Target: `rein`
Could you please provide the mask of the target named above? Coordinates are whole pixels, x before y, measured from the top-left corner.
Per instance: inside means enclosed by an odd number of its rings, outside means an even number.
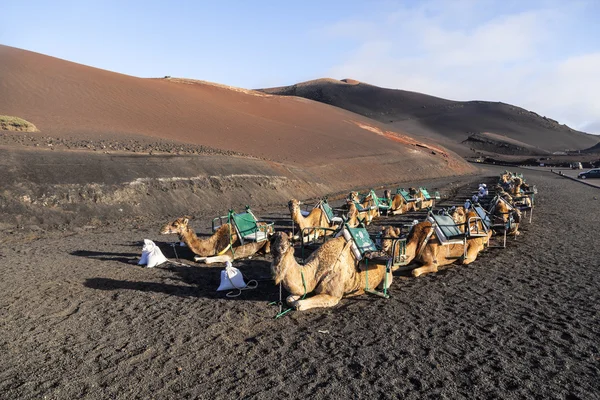
[[[431,226],[429,231],[424,241],[423,241],[419,250],[416,257],[417,259],[420,258],[425,249],[427,244],[429,240],[433,234],[434,230],[434,228],[435,227]]]

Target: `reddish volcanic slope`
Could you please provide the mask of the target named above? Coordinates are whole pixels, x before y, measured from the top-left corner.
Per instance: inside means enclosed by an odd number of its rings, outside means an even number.
[[[383,88],[348,79],[340,81],[332,79],[320,79],[289,86],[260,90],[266,93],[307,98],[342,108],[369,117],[386,124],[389,129],[401,130],[440,141],[453,149],[462,153],[470,147],[462,143],[473,134],[481,134],[486,132],[502,136],[509,140],[516,140],[526,145],[527,149],[522,154],[530,154],[533,147],[541,150],[538,154],[568,149],[573,150],[582,150],[600,142],[600,137],[574,130],[551,119],[512,105],[497,102],[477,101],[459,102],[408,91]],[[502,143],[498,142],[498,147],[502,148]]]
[[[0,46],[0,114],[18,116],[35,124],[40,131],[39,135],[49,135],[62,138],[91,139],[120,139],[132,137],[153,140],[161,139],[201,145],[238,152],[261,158],[297,165],[312,165],[331,162],[337,159],[351,159],[372,156],[422,163],[423,167],[437,168],[450,161],[459,169],[468,170],[455,154],[443,152],[443,157],[408,141],[391,138],[396,133],[387,131],[388,126],[348,111],[302,98],[276,96],[199,81],[179,79],[144,79],[102,70],[15,48]]]

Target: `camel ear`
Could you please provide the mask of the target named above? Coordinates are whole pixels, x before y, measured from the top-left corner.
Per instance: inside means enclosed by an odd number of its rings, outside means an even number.
[[[398,237],[399,236],[400,236],[401,231],[400,228],[395,228],[394,231]]]
[[[187,216],[184,216],[183,219],[183,224],[187,225],[188,224],[191,217]]]

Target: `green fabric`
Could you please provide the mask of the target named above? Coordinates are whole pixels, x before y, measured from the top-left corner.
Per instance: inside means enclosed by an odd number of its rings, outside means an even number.
[[[489,217],[484,209],[480,206],[475,206],[474,208],[477,214],[481,219],[487,227],[488,229],[491,228],[492,224],[492,223]]]
[[[426,200],[431,200],[431,197],[427,190],[424,188],[419,188],[421,192],[424,196]]]
[[[322,200],[324,201],[321,201],[321,208],[326,215],[326,216],[330,223],[334,217],[334,214],[332,208],[331,208],[326,200]]]
[[[369,211],[374,208],[370,207],[364,207],[358,202],[354,201],[354,203],[356,207],[358,212],[365,212]]]
[[[461,232],[458,226],[457,226],[452,218],[446,215],[439,215],[431,214],[436,223],[439,227],[448,240],[449,239],[461,238],[466,235],[462,232]]]
[[[359,250],[362,256],[367,252],[374,252],[378,250],[375,245],[371,239],[366,229],[362,227],[355,228],[351,228],[347,227],[348,230],[351,236]]]
[[[265,230],[260,228],[257,223],[258,221],[248,208],[248,211],[243,213],[238,214],[232,213],[231,215],[232,221],[236,228],[241,238],[249,240],[253,240],[259,242],[269,239],[268,238]]]
[[[243,237],[247,235],[252,234],[258,231],[257,222],[253,215],[247,212],[244,213],[237,214],[233,214],[232,217],[240,235]]]
[[[375,206],[379,208],[380,209],[386,210],[390,209],[390,205],[388,204],[388,200],[384,198],[378,198],[374,190],[371,190],[370,193],[372,199],[373,199]]]
[[[398,190],[397,188],[397,194],[399,194],[403,197],[405,201],[410,202],[415,200],[415,199],[411,197],[409,193],[404,189],[403,188],[399,188]]]

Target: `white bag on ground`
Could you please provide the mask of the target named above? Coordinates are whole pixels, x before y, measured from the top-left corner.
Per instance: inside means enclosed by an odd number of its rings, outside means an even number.
[[[144,238],[144,244],[141,257],[137,265],[145,265],[149,268],[152,268],[165,262],[168,261],[160,249],[153,241]]]
[[[220,284],[217,291],[222,291],[236,289],[242,289],[247,287],[240,270],[232,266],[231,262],[227,261],[225,269],[221,271],[221,279]]]

